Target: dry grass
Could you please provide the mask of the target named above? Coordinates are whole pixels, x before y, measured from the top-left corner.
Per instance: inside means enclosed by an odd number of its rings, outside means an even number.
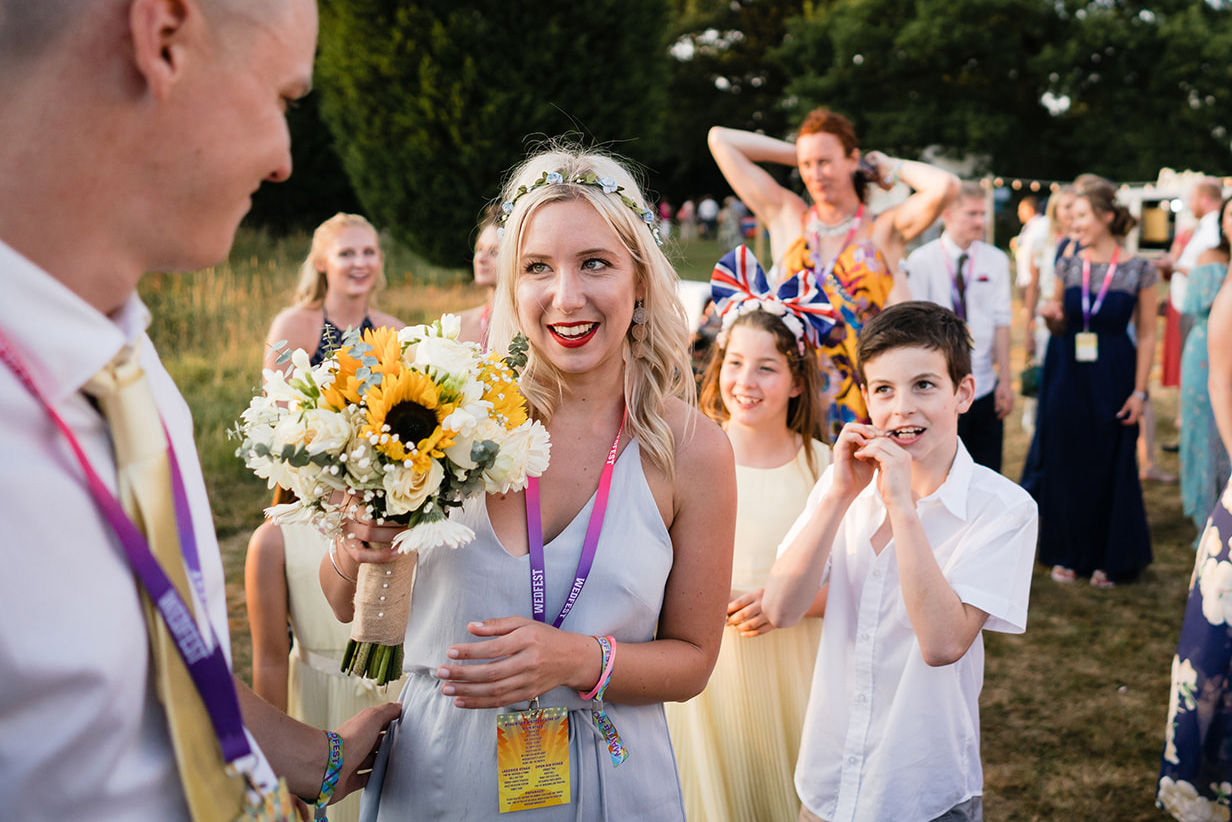
[[[982,713],[988,820],[1161,820],[1153,802],[1169,685],[1168,676],[1193,559],[1193,529],[1181,514],[1177,486],[1147,484],[1145,490],[1157,558],[1138,583],[1103,592],[1082,584],[1058,586],[1039,568],[1033,583],[1028,632],[1020,636],[986,634],[987,664]],[[227,577],[236,668],[245,679],[250,675],[250,653],[242,581],[244,545],[268,497],[263,484],[246,474],[225,434],[258,384],[261,346],[269,320],[285,302],[308,239],[301,237],[278,241],[245,233],[229,263],[194,275],[147,278],[141,290],[157,316],[152,333],[167,364],[193,409],[200,451],[220,535]],[[382,297],[381,306],[411,323],[478,303],[480,296],[464,284],[465,273],[430,269],[395,248],[388,257],[391,287]],[[670,249],[683,277],[705,280],[720,250],[712,244]],[[1028,444],[1015,415],[1007,430],[1005,474],[1016,479]],[[1175,391],[1155,392],[1160,441],[1174,440]],[[1164,454],[1160,466],[1176,473],[1176,457]]]

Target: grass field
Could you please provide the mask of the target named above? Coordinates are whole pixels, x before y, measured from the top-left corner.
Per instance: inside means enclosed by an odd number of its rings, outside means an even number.
[[[1164,819],[1152,804],[1169,689],[1168,675],[1194,556],[1190,546],[1195,532],[1181,514],[1177,485],[1145,485],[1156,558],[1138,583],[1103,592],[1082,584],[1059,586],[1038,567],[1032,587],[1029,630],[1022,636],[986,634],[987,661],[982,710],[987,820],[1117,820],[1123,822]],[[156,318],[150,333],[193,410],[198,442],[224,556],[237,671],[249,678],[250,654],[242,580],[244,546],[269,497],[264,485],[246,472],[225,435],[260,382],[261,349],[268,323],[290,296],[297,264],[308,247],[308,237],[272,238],[246,231],[227,263],[200,273],[146,278],[141,289]],[[391,286],[380,298],[382,308],[411,323],[477,304],[483,296],[467,285],[466,273],[432,268],[393,248],[386,263]],[[706,280],[721,251],[715,243],[669,248],[683,277]],[[1175,391],[1161,389],[1154,392],[1160,441],[1174,440]],[[1017,478],[1027,445],[1015,415],[1007,430],[1005,474]],[[1160,466],[1176,473],[1176,457],[1164,453]]]

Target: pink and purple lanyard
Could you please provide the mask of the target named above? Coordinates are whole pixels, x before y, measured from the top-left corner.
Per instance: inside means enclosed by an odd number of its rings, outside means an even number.
[[[567,599],[553,623],[554,627],[559,628],[577,600],[589,576],[597,550],[597,545],[605,516],[613,470],[619,444],[627,418],[626,408],[619,428],[603,467],[574,580]],[[532,477],[528,481],[525,497],[527,518],[528,546],[531,570],[532,615],[536,621],[546,622],[546,581],[544,548],[538,478]]]
[[[969,280],[970,273],[974,271],[974,253],[960,252],[960,259],[964,254],[967,258],[966,263],[967,277],[961,285],[958,279],[964,275],[961,268],[956,272],[950,260],[948,252],[944,244],[939,242],[939,249],[951,282],[951,296],[953,309],[960,319],[965,320],[967,306],[966,301],[966,284]]]
[[[589,577],[606,513],[612,475],[620,441],[627,418],[626,406],[620,426],[605,461],[572,586],[565,602],[553,623],[554,627],[559,628],[575,603]],[[526,499],[528,542],[531,571],[532,615],[536,621],[546,622],[546,587],[545,562],[538,479],[533,477],[528,480]],[[607,715],[600,697],[591,713],[592,721],[605,741],[613,766],[619,766],[627,759],[628,753],[615,726]]]
[[[87,484],[96,503],[115,532],[132,567],[150,599],[162,616],[211,718],[225,760],[235,765],[252,754],[245,732],[234,683],[221,646],[211,626],[212,652],[201,634],[191,612],[153,554],[145,537],[124,511],[123,507],[93,468],[74,434],[38,388],[8,338],[0,331],[0,358],[41,405],[67,441],[83,470]],[[203,608],[206,602],[202,580],[201,566],[186,491],[174,449],[164,426],[167,438],[173,499],[178,533],[189,579]]]
[[[1090,249],[1083,252],[1083,261],[1081,291],[1083,318],[1083,331],[1088,333],[1090,320],[1101,308],[1109,289],[1116,271],[1119,255],[1119,247],[1114,251],[1096,300],[1093,306],[1090,301],[1090,280],[1091,270]]]

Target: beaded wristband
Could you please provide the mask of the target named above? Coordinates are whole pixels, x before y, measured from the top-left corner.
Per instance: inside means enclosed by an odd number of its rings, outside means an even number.
[[[615,640],[612,636],[601,637],[597,635],[593,637],[599,644],[602,654],[602,671],[598,681],[592,690],[588,693],[578,692],[580,697],[585,700],[590,700],[597,697],[601,700],[611,676],[615,655]]]
[[[340,735],[331,731],[326,731],[329,744],[329,757],[321,789],[315,803],[314,820],[321,822],[328,822],[325,810],[336,789],[340,776],[343,758],[342,743]]]

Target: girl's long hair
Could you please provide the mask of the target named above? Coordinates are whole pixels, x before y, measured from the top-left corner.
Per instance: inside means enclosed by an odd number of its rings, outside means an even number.
[[[821,474],[810,440],[815,439],[824,441],[824,417],[816,350],[805,341],[803,348],[781,319],[765,311],[757,310],[740,315],[733,322],[722,345],[715,346],[703,377],[699,403],[700,410],[721,425],[730,419],[730,413],[723,400],[720,388],[720,374],[731,332],[737,327],[746,326],[766,331],[774,337],[777,349],[786,359],[790,373],[800,390],[799,395],[788,400],[786,425],[790,430],[803,438],[808,469],[815,482]]]

